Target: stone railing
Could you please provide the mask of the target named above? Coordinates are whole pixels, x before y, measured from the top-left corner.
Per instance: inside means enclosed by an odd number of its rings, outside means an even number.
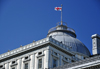
[[[57,45],[58,45],[58,46],[70,51],[72,50],[71,47],[67,46],[56,40],[50,37],[46,37],[48,38],[45,38],[41,40],[31,43],[27,45],[21,47],[8,52],[0,55],[0,60],[1,60],[8,57],[12,56],[17,54],[31,49],[44,44],[48,42],[51,42]]]
[[[68,31],[75,33],[75,30],[71,28],[67,27],[67,29],[62,29]],[[47,32],[49,33],[53,31],[56,31],[57,29],[58,28],[54,27],[52,28]]]
[[[67,50],[72,51],[72,47],[68,46],[67,46],[64,44],[56,40],[51,37],[50,40],[50,41],[54,43],[60,47],[61,47]]]

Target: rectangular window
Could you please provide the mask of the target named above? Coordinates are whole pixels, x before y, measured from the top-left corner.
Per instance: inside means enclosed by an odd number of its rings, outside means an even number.
[[[15,69],[15,67],[11,68],[14,69]]]
[[[53,67],[57,67],[57,60],[55,59],[53,59]]]
[[[28,63],[25,63],[25,69],[28,69]]]
[[[38,62],[38,69],[41,69],[42,67],[42,59],[39,59]]]
[[[56,54],[58,53],[54,52],[55,55],[58,55]]]

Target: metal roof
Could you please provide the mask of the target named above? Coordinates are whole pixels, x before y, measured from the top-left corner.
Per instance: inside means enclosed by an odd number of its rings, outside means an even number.
[[[76,35],[73,29],[72,30],[68,30],[68,29],[67,25],[57,25],[59,26],[55,27],[55,30],[50,31],[51,29],[49,31],[48,35],[46,36],[50,37],[48,36],[53,36],[51,37],[59,41],[68,46],[71,46],[72,47],[72,51],[81,53],[88,56],[90,55],[90,53],[88,49],[81,41],[76,38]],[[66,30],[66,31],[65,32],[65,30]]]

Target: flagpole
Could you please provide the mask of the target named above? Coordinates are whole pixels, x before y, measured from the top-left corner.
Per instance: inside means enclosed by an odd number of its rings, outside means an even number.
[[[62,18],[62,8],[61,10],[61,25],[63,25]],[[62,7],[62,3],[61,6]]]

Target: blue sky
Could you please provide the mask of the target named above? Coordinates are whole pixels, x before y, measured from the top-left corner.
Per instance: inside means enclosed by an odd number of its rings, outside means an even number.
[[[54,8],[55,7],[57,6],[60,7],[62,3],[63,5],[63,21],[66,22],[67,22],[67,26],[73,28],[76,32],[77,38],[87,46],[91,53],[92,53],[92,42],[91,35],[96,34],[100,34],[100,0],[0,0],[0,54],[7,52],[8,50],[12,50],[20,47],[20,45],[24,46],[30,43],[34,40],[36,41],[42,39],[46,37],[50,28],[55,27],[57,22],[60,22],[60,18],[61,12],[59,11],[55,11]]]

